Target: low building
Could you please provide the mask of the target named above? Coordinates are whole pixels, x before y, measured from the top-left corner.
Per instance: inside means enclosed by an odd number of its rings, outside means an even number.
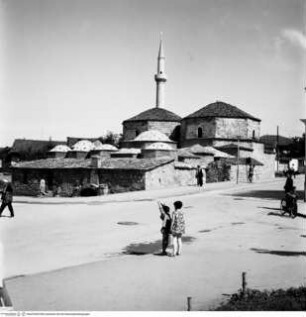
[[[12,169],[12,179],[14,186],[16,195],[27,195],[36,196],[39,192],[39,184],[41,179],[45,179],[48,190],[59,192],[61,196],[72,196],[74,190],[75,184],[79,184],[84,187],[89,186],[93,184],[97,186],[102,185],[107,185],[111,193],[151,189],[180,185],[190,185],[194,183],[194,167],[187,164],[176,167],[173,158],[159,158],[149,159],[121,158],[104,159],[95,156],[93,159],[47,159],[17,163]],[[60,191],[55,190],[60,186]]]

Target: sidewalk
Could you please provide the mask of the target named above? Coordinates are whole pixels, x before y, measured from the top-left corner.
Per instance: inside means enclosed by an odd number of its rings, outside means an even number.
[[[18,196],[14,197],[14,202],[17,203],[44,204],[74,204],[101,203],[123,202],[153,200],[163,198],[202,194],[206,192],[230,190],[242,190],[250,188],[257,188],[263,184],[272,183],[279,183],[281,184],[285,182],[284,178],[276,178],[274,179],[264,180],[260,182],[251,183],[242,183],[236,184],[236,182],[231,181],[205,184],[205,188],[201,188],[194,185],[177,187],[163,188],[151,190],[146,190],[130,192],[112,194],[99,196],[83,197],[40,197]],[[301,178],[305,176],[297,176]]]

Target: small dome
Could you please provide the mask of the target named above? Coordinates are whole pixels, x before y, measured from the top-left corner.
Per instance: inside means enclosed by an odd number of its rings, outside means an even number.
[[[102,146],[102,142],[99,140],[94,141],[93,143],[95,147],[95,149],[100,149],[98,148]]]
[[[94,149],[95,147],[93,143],[87,140],[82,140],[80,141],[75,144],[74,143],[73,150],[76,151],[89,152],[89,151]]]
[[[157,142],[155,143],[150,145],[146,147],[145,146],[145,150],[173,150],[171,146],[168,144],[161,142]]]
[[[143,132],[137,136],[134,140],[135,141],[152,141],[167,142],[171,142],[171,140],[164,134],[156,130],[151,130]]]
[[[49,151],[51,152],[67,152],[72,150],[66,145],[58,145],[56,146]]]
[[[141,149],[133,148],[122,148],[116,153],[123,154],[139,154],[141,153]]]
[[[97,146],[96,145],[94,149],[97,150],[104,150],[111,151],[115,151],[119,150],[114,146],[109,144],[102,144],[101,142],[101,145]]]

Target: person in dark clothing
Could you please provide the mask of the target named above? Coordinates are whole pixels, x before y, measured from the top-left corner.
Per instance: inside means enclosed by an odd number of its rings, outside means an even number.
[[[162,255],[167,255],[167,249],[169,244],[169,240],[171,235],[171,226],[172,222],[170,213],[170,209],[167,205],[161,204],[159,201],[158,203],[160,211],[160,217],[163,222],[162,223],[161,234],[162,232]]]
[[[6,181],[4,181],[4,188],[3,188],[1,197],[2,203],[0,207],[0,218],[5,207],[8,207],[9,211],[10,211],[11,217],[14,217],[14,212],[12,204],[13,198],[13,189],[12,184]]]
[[[197,167],[196,173],[197,185],[198,186],[202,187],[203,185],[203,172],[199,164]]]
[[[284,186],[284,189],[286,194],[290,192],[291,190],[292,192],[293,186],[293,182],[292,175],[293,174],[289,173],[288,172],[286,182]]]

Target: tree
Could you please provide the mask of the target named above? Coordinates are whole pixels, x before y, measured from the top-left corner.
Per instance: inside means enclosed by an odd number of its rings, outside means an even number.
[[[107,132],[103,137],[102,135],[99,139],[102,143],[106,144],[110,144],[115,146],[118,147],[122,139],[122,134],[115,133],[111,131],[107,131]]]

